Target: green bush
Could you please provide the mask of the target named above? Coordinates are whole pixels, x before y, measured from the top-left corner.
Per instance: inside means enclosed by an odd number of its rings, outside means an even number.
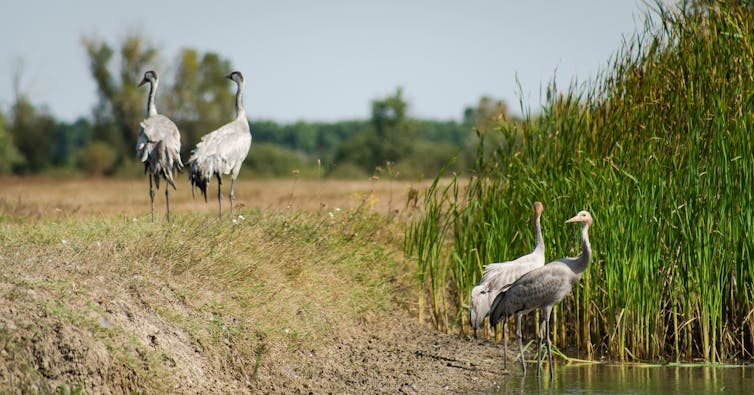
[[[105,143],[97,141],[91,142],[79,152],[78,157],[79,166],[89,175],[98,175],[96,176],[107,174],[112,171],[117,159],[117,153],[115,149]]]
[[[365,179],[370,176],[364,171],[362,167],[356,165],[349,162],[342,162],[334,165],[327,175],[328,178],[341,179]]]
[[[256,177],[282,177],[291,176],[294,170],[301,170],[306,164],[301,155],[291,150],[275,144],[265,143],[253,143],[245,163],[245,167]]]

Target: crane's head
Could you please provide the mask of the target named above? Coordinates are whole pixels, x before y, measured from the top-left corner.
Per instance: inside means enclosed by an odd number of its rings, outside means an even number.
[[[471,293],[469,313],[470,323],[473,329],[475,330],[479,327],[481,327],[484,319],[489,314],[489,292],[486,286],[482,285],[478,285],[473,288]]]
[[[145,72],[143,79],[141,81],[138,86],[142,86],[148,82],[154,83],[157,79],[157,75],[155,71],[151,70]]]
[[[543,213],[544,209],[544,207],[542,203],[537,201],[537,202],[534,203],[534,207],[535,213],[538,217],[539,216]]]
[[[233,72],[225,77],[226,78],[230,79],[239,84],[243,82],[244,80],[243,76],[242,76],[241,72],[237,71],[233,71]]]
[[[582,223],[586,225],[591,225],[593,221],[592,217],[588,211],[581,211],[578,213],[573,217],[567,220],[566,223],[578,222]]]

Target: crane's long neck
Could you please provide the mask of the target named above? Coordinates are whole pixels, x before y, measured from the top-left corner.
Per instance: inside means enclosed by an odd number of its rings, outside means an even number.
[[[237,118],[242,118],[240,117],[246,118],[246,115],[245,110],[243,104],[243,90],[244,84],[241,80],[241,82],[237,82],[236,105]]]
[[[580,256],[576,258],[575,264],[573,267],[575,273],[580,277],[582,273],[586,270],[591,258],[591,248],[588,233],[589,223],[584,223],[581,230],[582,248],[582,252]]]
[[[152,116],[157,115],[157,112],[155,103],[155,99],[158,82],[159,81],[155,80],[150,82],[150,88],[146,111],[147,111],[147,116]]]
[[[535,216],[534,224],[535,240],[535,248],[533,252],[539,254],[544,255],[545,248],[541,230],[540,220],[541,214]]]

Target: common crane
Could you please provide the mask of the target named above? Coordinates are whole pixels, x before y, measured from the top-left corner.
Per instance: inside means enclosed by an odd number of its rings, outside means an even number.
[[[235,184],[243,162],[247,156],[250,148],[252,139],[250,129],[243,104],[244,78],[238,70],[225,77],[237,83],[236,102],[236,118],[231,122],[204,136],[194,149],[188,163],[189,167],[189,179],[192,185],[192,195],[195,187],[199,188],[207,202],[206,189],[213,175],[217,178],[218,185],[219,218],[222,216],[221,174],[231,174],[231,184],[229,197],[230,203],[231,218],[232,220],[235,200]]]
[[[153,180],[155,186],[159,189],[160,178],[164,178],[169,185],[165,189],[167,212],[167,220],[170,221],[169,186],[175,187],[173,176],[176,169],[180,171],[183,167],[180,156],[180,149],[181,145],[179,128],[167,117],[157,113],[155,102],[156,91],[158,86],[158,78],[155,71],[148,70],[139,84],[140,87],[149,82],[150,87],[146,110],[147,118],[140,122],[140,129],[137,142],[136,150],[138,158],[144,163],[144,169],[149,179],[149,188],[152,222],[154,222],[154,197]]]

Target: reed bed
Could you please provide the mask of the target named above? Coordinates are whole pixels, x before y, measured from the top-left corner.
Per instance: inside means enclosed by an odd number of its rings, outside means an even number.
[[[589,269],[572,294],[557,307],[554,317],[554,342],[582,357],[632,361],[702,361],[711,362],[751,360],[754,355],[754,236],[753,204],[754,46],[754,12],[750,6],[714,2],[701,6],[687,6],[679,10],[657,3],[647,14],[641,31],[625,41],[603,72],[584,84],[574,83],[562,92],[553,84],[547,87],[544,112],[521,122],[501,121],[481,136],[478,158],[468,185],[453,181],[448,188],[429,188],[424,212],[415,218],[406,234],[406,252],[417,264],[426,307],[439,327],[463,328],[468,295],[485,264],[514,258],[532,250],[531,205],[536,199],[546,204],[542,221],[548,260],[579,254],[578,229],[562,222],[583,208],[591,212],[596,222],[590,233],[594,253]],[[498,141],[491,150],[483,141]]]

